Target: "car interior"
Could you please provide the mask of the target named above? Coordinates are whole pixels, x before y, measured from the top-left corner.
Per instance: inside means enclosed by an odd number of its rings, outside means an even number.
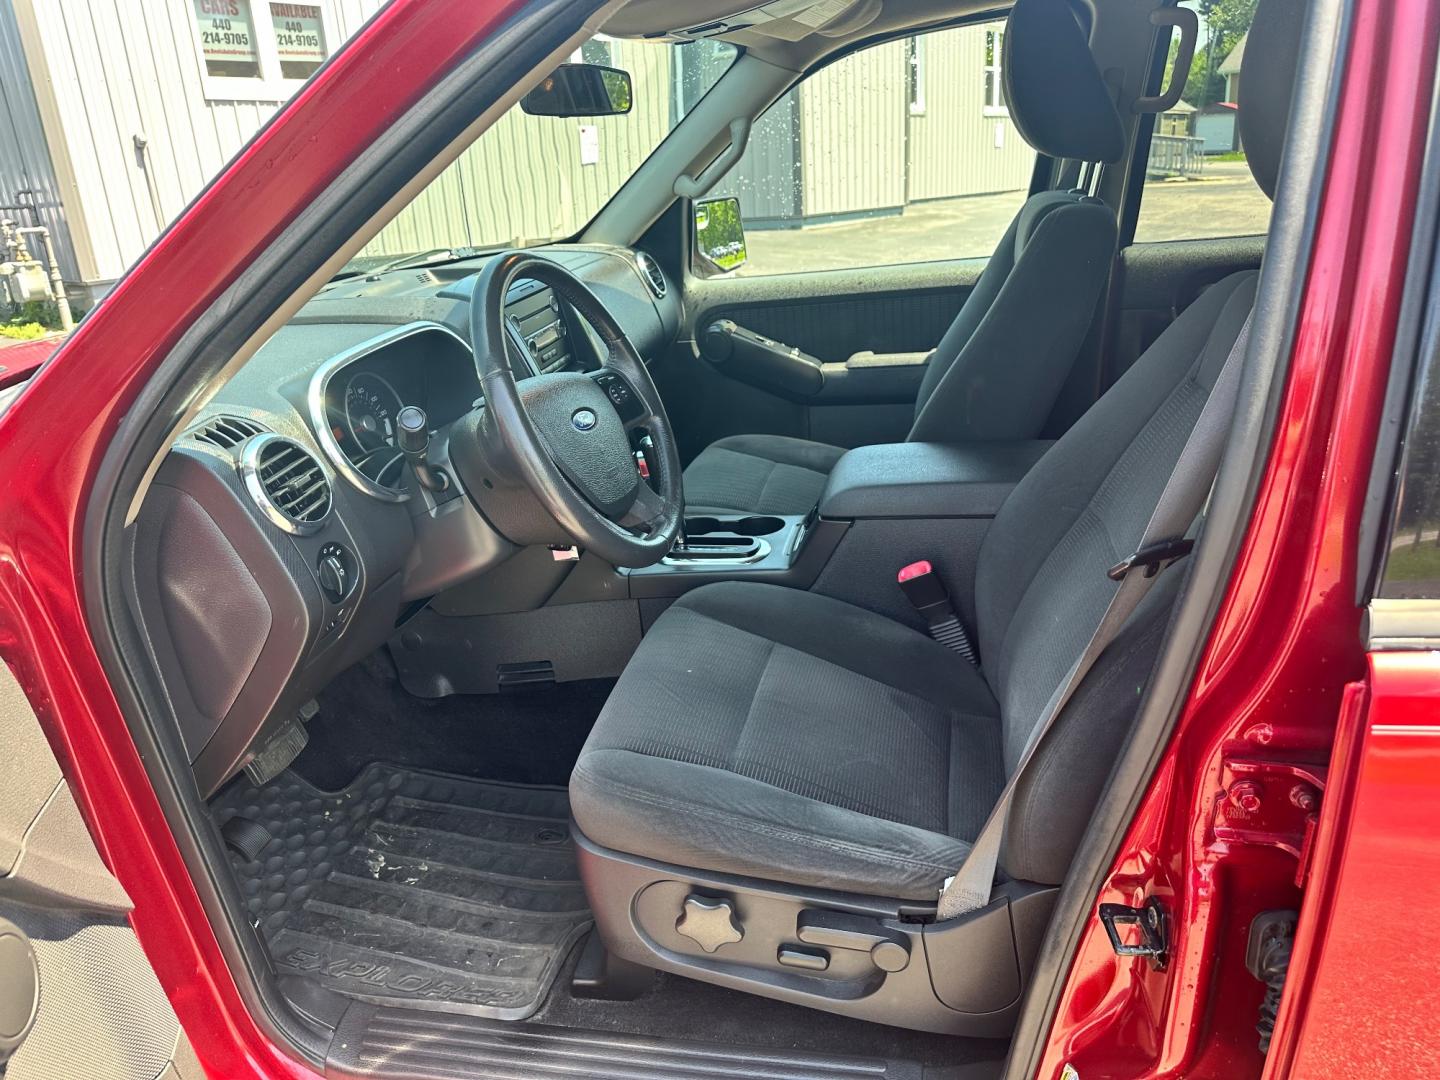
[[[1197,442],[1243,353],[1265,236],[1137,239],[1158,119],[1178,103],[1198,30],[1188,10],[1139,0],[1017,0],[1009,10],[967,0],[713,0],[683,5],[634,0],[609,9],[603,40],[621,43],[613,69],[569,64],[516,106],[562,123],[616,107],[613,78],[637,40],[725,58],[675,123],[575,234],[542,243],[479,244],[339,273],[207,396],[153,472],[128,529],[125,592],[163,696],[173,764],[205,805],[227,911],[255,940],[255,969],[326,1044],[331,1067],[380,1075],[461,1076],[478,1061],[513,1063],[514,1075],[998,1076],[1057,898],[1160,655],[1217,458],[1168,515],[1184,524],[1159,546],[1156,525]],[[990,92],[1035,160],[999,242],[944,258],[777,273],[736,272],[701,232],[722,230],[735,201],[704,196],[766,161],[738,161],[789,92],[845,61],[928,33],[982,24],[1004,29]],[[1238,137],[1258,189],[1275,194],[1306,13],[1304,0],[1259,0],[1238,91]],[[813,243],[877,227],[862,219],[812,230]],[[751,255],[789,239],[751,228]],[[960,169],[958,144],[938,164]]]

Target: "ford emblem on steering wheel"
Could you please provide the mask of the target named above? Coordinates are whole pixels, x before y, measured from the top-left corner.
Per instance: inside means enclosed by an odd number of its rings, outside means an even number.
[[[594,429],[599,421],[597,415],[593,410],[586,408],[580,408],[572,416],[572,423],[576,429],[582,432],[587,432]]]

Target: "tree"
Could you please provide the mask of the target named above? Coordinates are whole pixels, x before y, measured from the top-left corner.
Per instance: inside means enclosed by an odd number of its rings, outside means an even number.
[[[1194,0],[1192,6],[1201,19],[1204,38],[1197,47],[1196,55],[1187,78],[1183,99],[1198,108],[1223,100],[1225,92],[1225,82],[1218,69],[1249,28],[1253,20],[1257,0]],[[1167,72],[1173,67],[1178,45],[1172,41]]]

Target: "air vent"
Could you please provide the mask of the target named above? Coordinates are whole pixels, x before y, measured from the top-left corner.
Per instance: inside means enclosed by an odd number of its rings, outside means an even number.
[[[189,434],[196,440],[207,443],[223,450],[229,450],[265,430],[260,424],[245,418],[230,416],[219,416],[211,419]]]
[[[304,535],[317,531],[330,512],[332,500],[331,480],[320,461],[297,441],[270,432],[251,437],[241,452],[240,471],[247,488],[259,507],[272,522],[288,532]]]
[[[661,269],[654,259],[643,251],[637,253],[636,259],[641,271],[645,276],[652,291],[657,298],[663,298],[668,290],[666,280]]]

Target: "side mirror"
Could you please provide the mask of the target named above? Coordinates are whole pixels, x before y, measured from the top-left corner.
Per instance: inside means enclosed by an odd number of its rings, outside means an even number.
[[[593,64],[567,63],[561,65],[521,99],[521,109],[529,115],[556,117],[588,117],[626,114],[631,111],[633,100],[630,74],[622,70]]]
[[[739,201],[735,196],[698,201],[693,204],[695,247],[695,254],[704,266],[721,273],[732,271],[746,262],[747,252]]]

